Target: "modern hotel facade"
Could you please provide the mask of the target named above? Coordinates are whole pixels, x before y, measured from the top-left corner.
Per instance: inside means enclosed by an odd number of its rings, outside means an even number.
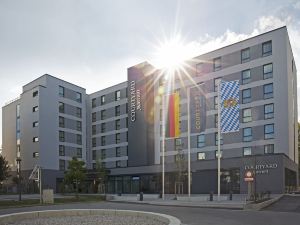
[[[174,193],[178,175],[178,170],[182,170],[183,177],[181,181],[184,193],[187,193],[187,151],[188,145],[187,118],[187,88],[198,84],[206,97],[206,124],[204,132],[191,134],[191,163],[192,193],[208,193],[217,190],[217,160],[216,156],[217,144],[217,83],[221,80],[225,81],[240,80],[240,132],[223,134],[221,141],[221,193],[247,193],[247,184],[244,180],[245,173],[250,170],[256,172],[256,190],[281,193],[298,185],[298,145],[297,104],[297,73],[286,26],[199,56],[187,61],[183,69],[172,78],[172,90],[180,94],[180,136],[176,138],[163,138],[163,111],[166,92],[162,91],[168,84],[160,74],[164,73],[145,62],[128,68],[128,81],[91,94],[86,94],[85,89],[48,75],[44,75],[24,86],[20,98],[3,107],[3,153],[15,171],[16,157],[20,155],[23,172],[28,175],[36,164],[40,164],[46,177],[42,185],[54,188],[57,192],[69,161],[75,156],[85,161],[91,175],[87,183],[93,183],[93,175],[98,159],[109,172],[106,188],[108,193],[136,193],[142,191],[148,193],[160,193],[161,189],[163,139],[165,144],[165,169],[166,173],[165,188],[166,193]]]

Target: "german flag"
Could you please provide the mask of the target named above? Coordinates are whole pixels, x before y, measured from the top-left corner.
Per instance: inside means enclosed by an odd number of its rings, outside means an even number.
[[[176,138],[180,136],[180,130],[179,115],[179,111],[180,97],[178,92],[176,92],[171,95],[169,95],[168,110],[166,125],[166,137]]]

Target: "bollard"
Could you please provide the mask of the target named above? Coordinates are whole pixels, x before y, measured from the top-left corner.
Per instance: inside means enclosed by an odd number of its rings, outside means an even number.
[[[213,192],[210,192],[209,199],[211,201],[213,201]]]
[[[160,190],[159,194],[159,198],[162,198],[162,192]]]
[[[143,192],[140,192],[140,201],[143,201]]]
[[[230,191],[229,200],[232,201],[233,194],[232,191]]]
[[[118,196],[121,196],[122,195],[120,191],[118,194]]]

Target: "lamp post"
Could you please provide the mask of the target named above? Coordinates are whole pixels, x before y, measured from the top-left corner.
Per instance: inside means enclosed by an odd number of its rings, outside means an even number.
[[[17,171],[18,185],[19,201],[21,201],[21,191],[22,193],[21,186],[21,158],[19,157],[18,156],[16,160],[17,162]]]

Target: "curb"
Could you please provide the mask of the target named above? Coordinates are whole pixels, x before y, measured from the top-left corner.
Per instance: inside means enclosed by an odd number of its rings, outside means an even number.
[[[247,204],[244,206],[244,210],[253,210],[258,211],[263,209],[273,204],[281,199],[284,195],[283,193],[282,195],[281,195],[277,197],[260,203],[254,204]]]
[[[0,216],[0,225],[4,225],[10,223],[18,222],[18,221],[26,219],[45,218],[49,217],[70,216],[82,216],[97,215],[126,216],[130,216],[143,217],[169,224],[170,225],[181,225],[181,221],[175,217],[169,215],[157,213],[141,211],[125,210],[120,210],[98,209],[75,209],[69,210],[53,210],[37,211],[17,213],[9,214]]]

